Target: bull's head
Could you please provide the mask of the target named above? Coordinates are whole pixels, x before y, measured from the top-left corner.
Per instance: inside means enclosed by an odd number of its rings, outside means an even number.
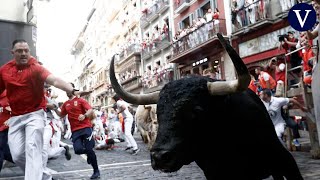
[[[198,77],[186,78],[171,82],[165,85],[160,92],[154,92],[150,94],[145,94],[141,95],[128,93],[118,83],[114,73],[114,57],[110,65],[110,78],[112,86],[117,94],[124,100],[134,104],[153,104],[157,103],[158,131],[156,141],[151,150],[152,167],[166,172],[171,172],[176,171],[184,165],[196,160],[192,155],[193,151],[191,146],[193,133],[194,124],[203,122],[203,118],[208,118],[208,111],[210,116],[212,108],[219,108],[219,104],[215,105],[212,101],[212,97],[218,99],[225,95],[245,91],[250,83],[250,76],[246,66],[236,52],[225,40],[221,34],[218,34],[218,38],[230,57],[235,67],[238,76],[237,80],[229,81],[217,81],[213,82],[204,77]]]

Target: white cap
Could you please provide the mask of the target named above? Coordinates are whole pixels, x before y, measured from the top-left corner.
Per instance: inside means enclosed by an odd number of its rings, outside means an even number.
[[[285,64],[283,63],[282,62],[279,66],[280,71],[283,71],[285,68]]]

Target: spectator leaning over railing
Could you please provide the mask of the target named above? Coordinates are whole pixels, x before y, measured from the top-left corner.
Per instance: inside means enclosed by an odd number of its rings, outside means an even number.
[[[280,43],[280,49],[283,48],[285,49],[286,53],[292,52],[296,50],[296,46],[298,43],[298,38],[297,40],[294,36],[294,32],[290,31],[289,31],[287,35],[288,35],[288,38],[284,37],[283,40],[281,38]],[[302,59],[299,54],[299,52],[295,52],[291,54],[287,57],[290,57],[286,60],[289,62],[290,62],[291,67],[289,68],[293,68],[301,65],[301,61]],[[301,69],[296,69],[292,71],[298,75],[301,71]]]
[[[265,68],[266,72],[274,78],[276,82],[276,85],[275,96],[280,97],[282,97],[284,94],[285,76],[285,61],[280,58],[274,57],[269,61],[268,65]]]
[[[312,58],[315,56],[312,49],[312,41],[309,41],[309,43],[302,44],[306,47],[305,48],[303,52],[303,79],[305,84],[310,85],[311,85],[312,77],[312,63],[313,65],[312,60],[313,62]]]
[[[262,67],[259,67],[255,69],[255,72],[258,76],[259,83],[263,91],[263,89],[268,89],[272,91],[274,93],[275,93],[276,83],[274,79],[271,75],[266,72],[262,70]]]

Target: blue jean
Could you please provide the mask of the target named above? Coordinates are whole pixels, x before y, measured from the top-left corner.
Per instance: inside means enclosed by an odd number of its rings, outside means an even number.
[[[6,160],[12,162],[13,162],[9,147],[8,142],[8,128],[7,130],[1,131],[0,134],[0,172],[1,172],[3,161]]]
[[[95,171],[98,170],[97,160],[95,152],[93,150],[95,143],[93,138],[89,139],[92,133],[92,128],[82,128],[84,129],[77,130],[73,132],[72,131],[72,136],[71,136],[75,153],[76,154],[80,155],[82,154],[86,154],[92,166]]]

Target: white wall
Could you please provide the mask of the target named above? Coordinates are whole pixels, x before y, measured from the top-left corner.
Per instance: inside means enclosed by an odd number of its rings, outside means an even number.
[[[0,11],[0,19],[3,20],[15,21],[26,22],[27,13],[28,11],[27,6],[24,6],[24,0],[1,0]],[[35,1],[37,0],[33,0]]]

